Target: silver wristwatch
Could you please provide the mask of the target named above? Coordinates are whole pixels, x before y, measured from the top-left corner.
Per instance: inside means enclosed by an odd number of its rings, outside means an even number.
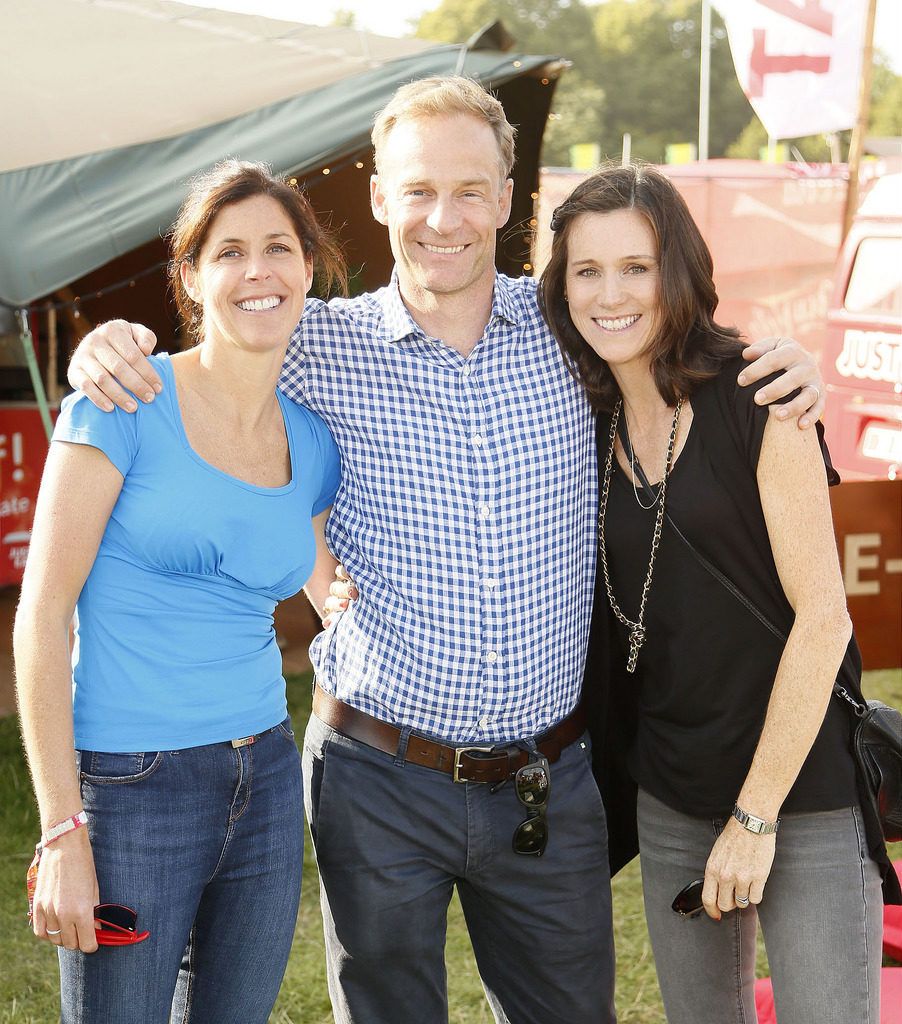
[[[780,822],[779,818],[774,821],[770,822],[750,814],[740,808],[737,803],[732,810],[732,816],[747,830],[758,835],[766,835],[776,833],[779,827]]]

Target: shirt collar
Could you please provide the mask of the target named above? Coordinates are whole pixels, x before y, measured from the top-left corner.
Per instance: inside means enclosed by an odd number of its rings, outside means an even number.
[[[382,334],[385,341],[398,342],[414,336],[425,337],[425,333],[415,322],[400,295],[396,268],[394,268],[389,284],[380,293],[380,304],[382,308]],[[501,319],[512,325],[518,325],[520,321],[520,313],[515,302],[507,279],[496,272],[490,323],[496,319]]]

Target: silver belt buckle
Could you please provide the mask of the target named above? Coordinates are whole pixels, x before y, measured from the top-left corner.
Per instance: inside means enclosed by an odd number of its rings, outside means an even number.
[[[459,773],[461,768],[460,759],[463,754],[475,751],[482,752],[489,752],[494,750],[494,745],[486,746],[478,746],[473,745],[455,748],[454,752],[453,775],[453,782],[456,783],[470,781],[459,777]]]
[[[231,740],[231,746],[236,749],[251,745],[255,743],[257,739],[257,735],[253,735]]]

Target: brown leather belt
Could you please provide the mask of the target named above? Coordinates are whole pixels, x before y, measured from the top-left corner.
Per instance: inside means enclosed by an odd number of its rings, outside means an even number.
[[[487,746],[471,745],[451,747],[411,732],[404,757],[405,761],[449,774],[455,782],[496,783],[514,776],[519,768],[528,763],[530,754],[522,748],[500,744]],[[336,699],[315,685],[313,700],[313,713],[324,723],[346,736],[393,756],[398,755],[402,730]],[[552,763],[559,759],[562,750],[580,737],[586,729],[586,715],[580,704],[569,716],[535,739],[537,750]]]

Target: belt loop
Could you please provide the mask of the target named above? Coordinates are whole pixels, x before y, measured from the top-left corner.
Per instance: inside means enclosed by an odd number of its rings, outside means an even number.
[[[409,725],[401,728],[396,755],[394,759],[394,764],[399,767],[403,767],[406,762],[406,758],[407,750],[412,729]]]

